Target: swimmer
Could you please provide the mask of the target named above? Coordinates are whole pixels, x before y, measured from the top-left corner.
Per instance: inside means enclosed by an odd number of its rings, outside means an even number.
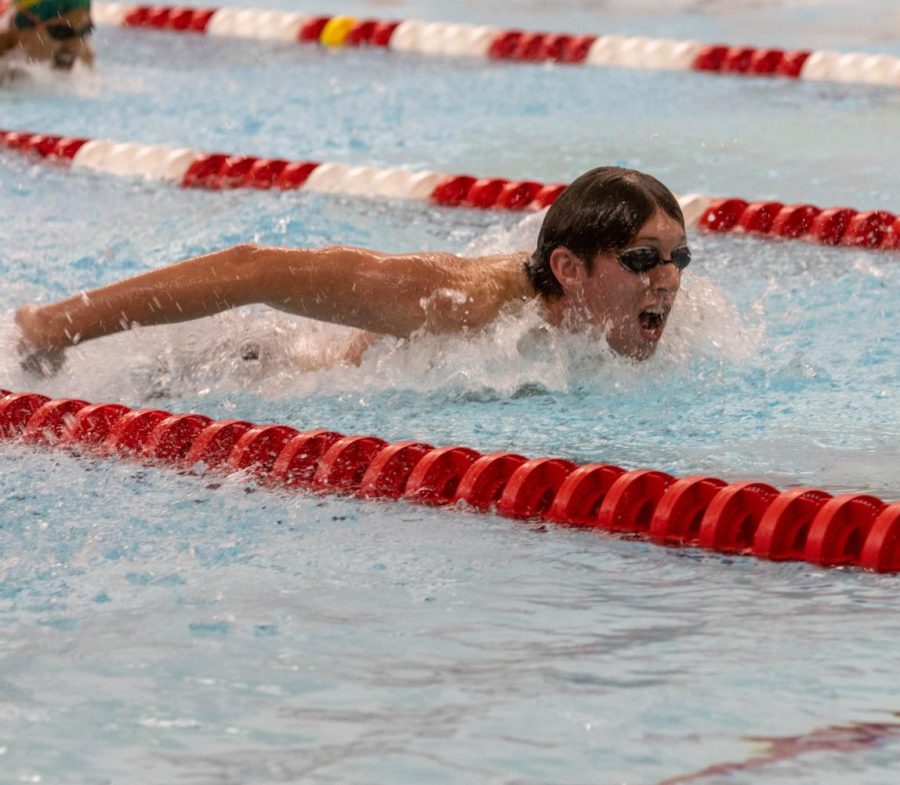
[[[293,249],[239,245],[147,272],[46,306],[25,305],[16,312],[23,366],[48,374],[62,365],[65,348],[140,325],[170,324],[205,317],[236,307],[260,303],[307,318],[353,327],[360,330],[342,360],[358,364],[366,348],[381,335],[408,337],[418,333],[467,333],[485,327],[499,316],[536,300],[548,325],[572,331],[594,330],[619,354],[639,360],[651,358],[663,334],[689,258],[683,214],[673,194],[655,178],[635,170],[602,166],[580,176],[558,198],[545,215],[534,253],[518,252],[469,259],[446,253],[391,254],[357,248]]]
[[[90,11],[90,0],[16,0],[4,10],[0,0],[0,58],[30,62],[47,62],[55,69],[69,71],[78,60],[89,66],[93,65],[94,54],[87,40],[93,29]]]

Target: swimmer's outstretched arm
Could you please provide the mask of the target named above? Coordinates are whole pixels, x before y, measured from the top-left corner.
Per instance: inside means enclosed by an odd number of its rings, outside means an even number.
[[[275,248],[240,245],[158,269],[44,306],[26,305],[15,313],[22,335],[20,350],[27,360],[56,359],[66,347],[141,325],[168,324],[196,319],[244,305],[260,303],[309,318],[402,337],[422,328],[439,333],[481,326],[494,318],[504,303],[516,296],[526,296],[519,266],[510,265],[510,257],[491,257],[470,265],[450,254],[416,254],[390,255],[364,249],[337,247],[313,250]]]

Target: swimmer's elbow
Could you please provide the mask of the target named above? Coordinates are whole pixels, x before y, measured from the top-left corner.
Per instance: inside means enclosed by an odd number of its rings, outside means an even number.
[[[266,249],[262,246],[252,243],[242,243],[230,247],[227,251],[231,261],[238,264],[244,265],[259,261],[259,258]]]
[[[268,294],[270,273],[273,253],[279,250],[251,243],[242,243],[227,248],[220,252],[209,257],[208,273],[211,277],[210,283],[220,291],[224,299],[233,305],[241,305],[266,301]]]
[[[239,283],[241,300],[247,303],[262,303],[282,309],[293,310],[296,306],[295,301],[299,292],[310,288],[310,277],[324,266],[317,260],[315,252],[304,249],[259,245],[252,243],[243,243],[228,248],[226,263],[231,273],[229,277]]]
[[[252,243],[243,243],[228,248],[226,263],[234,269],[236,276],[248,283],[263,281],[272,265],[273,259],[277,254],[279,249],[264,246]]]

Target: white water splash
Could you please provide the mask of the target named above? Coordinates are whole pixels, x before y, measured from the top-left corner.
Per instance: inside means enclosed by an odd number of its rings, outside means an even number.
[[[0,64],[0,88],[16,97],[33,96],[72,96],[80,98],[96,98],[102,95],[106,86],[102,75],[96,70],[76,61],[71,70],[67,71],[52,68],[49,63],[31,62],[17,56],[12,56]],[[137,92],[133,84],[130,91],[127,86],[123,90],[119,79],[115,85],[117,92]],[[33,129],[37,132],[44,129]]]
[[[4,385],[19,389],[37,389],[49,395],[79,395],[92,400],[144,400],[167,396],[244,391],[275,397],[342,391],[400,389],[480,397],[508,397],[529,389],[565,392],[573,387],[623,385],[649,377],[663,379],[687,372],[697,359],[711,359],[724,363],[745,363],[757,356],[765,333],[761,314],[742,317],[710,280],[688,271],[656,357],[640,364],[614,354],[598,333],[572,333],[548,328],[536,303],[505,313],[486,329],[463,335],[419,335],[403,340],[383,338],[366,350],[358,367],[339,360],[357,331],[259,309],[244,309],[181,325],[141,328],[69,349],[65,366],[54,379],[38,380],[19,369],[15,354],[16,333],[10,315],[0,329],[0,373]],[[466,255],[503,252],[534,245],[543,215],[531,214],[512,227],[493,230],[466,249]]]

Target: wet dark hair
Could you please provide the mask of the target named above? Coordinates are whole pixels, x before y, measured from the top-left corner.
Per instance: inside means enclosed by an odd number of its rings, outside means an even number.
[[[550,256],[555,248],[565,247],[583,261],[590,273],[597,253],[625,248],[648,219],[660,208],[684,227],[684,218],[677,200],[667,187],[655,178],[636,170],[618,167],[598,167],[583,174],[570,184],[554,202],[545,216],[534,253],[525,266],[531,283],[539,294],[550,299],[561,297],[564,292],[550,266]]]

